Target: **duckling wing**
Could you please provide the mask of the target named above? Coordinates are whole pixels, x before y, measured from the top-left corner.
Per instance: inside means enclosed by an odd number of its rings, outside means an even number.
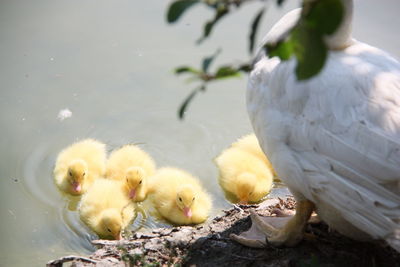
[[[328,60],[323,70],[318,76],[306,81],[299,82],[294,75],[295,61],[281,62],[276,58],[260,60],[251,75],[247,93],[248,111],[256,134],[264,151],[271,161],[278,174],[298,199],[305,198],[315,202],[320,213],[324,203],[333,208],[333,212],[323,217],[328,223],[335,224],[335,217],[341,217],[355,227],[373,238],[384,238],[396,249],[400,251],[400,88],[400,64],[381,50],[361,43],[357,43],[343,51],[330,53]],[[339,228],[341,225],[330,225]]]

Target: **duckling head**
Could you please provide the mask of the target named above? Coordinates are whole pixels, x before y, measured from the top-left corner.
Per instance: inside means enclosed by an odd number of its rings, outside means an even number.
[[[195,194],[193,188],[190,186],[182,186],[178,191],[176,201],[177,205],[179,208],[183,213],[185,217],[190,218],[192,217],[192,207],[195,201]]]
[[[107,209],[102,212],[97,231],[100,237],[105,238],[118,240],[122,239],[121,233],[122,231],[122,217],[121,213],[114,209]]]
[[[240,205],[241,204],[247,204],[250,200],[251,202],[257,180],[254,174],[245,172],[237,176],[236,185],[236,196],[238,197]]]
[[[131,167],[127,169],[126,174],[126,188],[128,192],[129,198],[135,201],[143,201],[145,197],[145,194],[140,194],[141,191],[144,190],[145,186],[145,171],[140,167]]]
[[[84,182],[84,180],[88,173],[88,167],[85,161],[80,159],[78,159],[70,162],[67,173],[68,177],[67,179],[71,186],[71,193],[74,194],[78,195],[82,193],[82,186]]]

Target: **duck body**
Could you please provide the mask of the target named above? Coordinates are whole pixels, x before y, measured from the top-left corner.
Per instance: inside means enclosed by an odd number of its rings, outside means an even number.
[[[73,144],[62,150],[59,154],[56,160],[54,171],[53,170],[55,184],[63,192],[73,195],[80,195],[86,191],[96,178],[104,176],[106,159],[106,145],[94,139],[86,139]]]
[[[273,171],[265,161],[266,157],[259,154],[256,148],[254,151],[255,153],[249,152],[249,146],[244,146],[240,139],[230,147],[222,152],[215,160],[215,162],[219,170],[219,184],[224,191],[227,198],[233,202],[239,202],[243,204],[252,203],[257,203],[270,192],[272,186],[273,176]],[[244,140],[248,141],[248,137]],[[242,146],[247,149],[242,149]]]
[[[211,198],[203,188],[198,180],[190,174],[185,171],[175,168],[165,167],[159,169],[151,179],[150,197],[154,206],[160,214],[162,216],[169,221],[177,225],[181,225],[198,224],[203,222],[208,218],[212,203]]]
[[[142,201],[146,198],[147,192],[147,178],[155,173],[155,164],[150,155],[135,145],[126,145],[112,152],[107,160],[106,171],[106,177],[110,179],[118,180],[126,182],[126,186],[125,189],[128,195],[135,201]]]
[[[123,191],[123,182],[101,178],[96,180],[88,190],[82,197],[78,208],[81,220],[93,230],[100,238],[111,239],[120,239],[122,230],[129,225],[134,216],[134,209],[132,203]]]
[[[303,81],[297,81],[295,74],[296,60],[281,61],[277,58],[261,57],[250,76],[247,93],[247,103],[248,111],[253,128],[263,150],[271,161],[279,176],[288,187],[298,201],[308,200],[315,204],[315,209],[323,221],[346,236],[359,240],[374,239],[385,239],[395,249],[400,250],[399,234],[400,224],[400,64],[386,52],[358,41],[351,39],[345,47],[330,51],[323,70],[313,78]],[[284,24],[293,24],[293,18],[285,22],[283,18],[271,31],[270,37]],[[352,5],[351,0],[343,0],[347,8]]]

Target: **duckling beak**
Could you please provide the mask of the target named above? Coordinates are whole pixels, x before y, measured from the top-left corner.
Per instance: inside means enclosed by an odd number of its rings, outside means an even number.
[[[115,235],[114,238],[116,240],[122,240],[123,239],[121,231]]]
[[[72,184],[73,190],[77,193],[79,193],[81,191],[81,187],[80,183],[76,182],[73,182]]]
[[[134,199],[136,195],[136,189],[131,189],[129,192],[129,197],[130,199]]]
[[[183,210],[184,215],[189,218],[193,217],[192,216],[192,212],[190,208],[189,207],[185,207]]]

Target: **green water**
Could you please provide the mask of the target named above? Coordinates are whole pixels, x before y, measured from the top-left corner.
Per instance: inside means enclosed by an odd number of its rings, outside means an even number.
[[[190,171],[201,179],[214,199],[213,216],[231,204],[225,201],[216,181],[217,171],[211,160],[238,137],[251,131],[245,108],[245,96],[246,78],[217,83],[210,87],[207,93],[199,96],[190,108],[185,121],[178,121],[176,116],[177,108],[192,86],[172,75],[172,69],[181,64],[197,65],[203,56],[210,54],[220,47],[225,48],[218,61],[247,59],[247,32],[251,17],[260,6],[248,7],[218,24],[211,39],[200,46],[194,45],[201,31],[201,21],[212,16],[209,10],[199,7],[186,14],[176,26],[165,25],[164,14],[168,1],[76,0],[0,0],[0,121],[1,128],[0,149],[0,212],[1,216],[0,233],[1,239],[0,266],[42,266],[50,259],[69,254],[89,254],[93,249],[89,241],[95,238],[79,220],[76,212],[70,209],[53,184],[51,173],[57,153],[64,147],[77,140],[88,137],[96,138],[107,143],[110,150],[125,143],[136,142],[145,143],[141,146],[152,155],[159,166],[176,166]],[[359,39],[384,48],[396,56],[400,55],[398,32],[400,4],[395,0],[386,1],[381,7],[378,1],[356,1],[355,34]],[[283,10],[269,9],[268,20],[264,20],[261,32],[265,32],[278,17],[296,5],[297,1],[293,2]],[[64,120],[57,119],[59,111],[67,108],[72,112],[72,116]],[[159,226],[154,220],[148,220],[144,229]]]

